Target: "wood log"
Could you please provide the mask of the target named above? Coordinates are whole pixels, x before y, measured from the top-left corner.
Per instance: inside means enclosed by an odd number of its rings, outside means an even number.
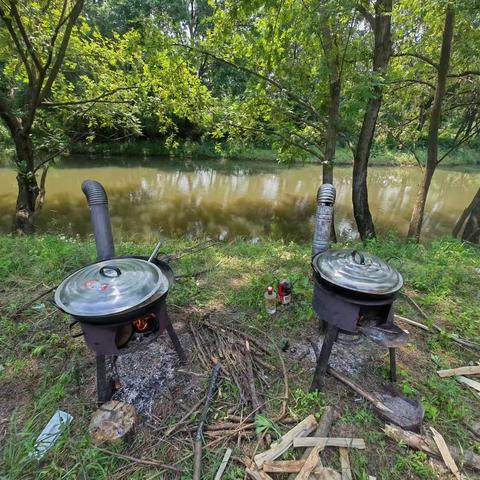
[[[89,426],[89,430],[93,441],[95,445],[100,445],[106,443],[115,443],[120,441],[127,440],[133,435],[136,425],[138,422],[138,417],[134,406],[120,401],[111,400],[97,409],[93,415]]]
[[[348,449],[341,447],[343,448],[339,448],[339,452],[341,465],[341,472],[342,480],[352,480],[352,473],[350,465]]]
[[[434,441],[440,453],[445,464],[450,470],[453,474],[457,480],[461,480],[461,476],[457,466],[442,435],[433,427],[429,427],[432,432]]]
[[[319,459],[319,452],[324,448],[324,444],[319,444],[312,449],[308,457],[304,462],[303,466],[296,478],[296,480],[309,480],[310,475],[317,466]]]
[[[313,476],[310,476],[310,479],[314,478],[316,480],[341,480],[341,476],[338,472],[331,468],[326,467],[322,467],[322,468],[315,470]]]
[[[310,434],[317,426],[317,422],[314,416],[310,415],[290,430],[277,441],[272,444],[269,450],[256,455],[254,458],[255,463],[260,469],[265,462],[270,462],[276,459],[292,446],[294,439],[298,437],[302,437]]]
[[[301,438],[294,438],[293,445],[295,448],[300,447],[315,447],[319,445],[322,446],[322,449],[326,447],[337,447],[348,448],[365,449],[366,447],[364,440],[360,438],[347,438],[325,437],[305,437]]]
[[[386,436],[398,442],[404,443],[410,447],[415,449],[424,451],[428,454],[441,458],[441,454],[437,446],[433,440],[427,437],[408,431],[406,431],[394,425],[386,424],[384,430]],[[448,446],[454,460],[458,463],[480,472],[480,456],[469,450],[461,450],[452,446]]]
[[[480,375],[480,365],[476,365],[472,366],[466,366],[457,368],[441,370],[437,370],[437,374],[442,378],[459,375]]]
[[[281,461],[265,462],[263,465],[263,471],[271,473],[296,473],[300,472],[304,465],[305,461],[304,458],[300,460],[289,460]]]
[[[480,382],[471,379],[464,376],[457,376],[456,378],[458,382],[471,388],[475,391],[476,395],[480,398]]]
[[[340,416],[339,412],[331,406],[327,406],[323,414],[313,435],[317,437],[327,437],[330,431],[332,425],[334,421],[338,419]],[[309,455],[311,451],[311,448],[307,448],[303,453],[301,458],[305,460]],[[290,475],[288,480],[294,480],[297,475]]]

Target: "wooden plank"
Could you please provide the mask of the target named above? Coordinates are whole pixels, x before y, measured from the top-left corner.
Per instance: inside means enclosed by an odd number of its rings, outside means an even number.
[[[341,472],[342,480],[352,480],[352,473],[350,465],[348,449],[341,447],[343,448],[339,448],[340,459],[341,465]]]
[[[395,320],[399,320],[411,325],[415,326],[425,331],[430,331],[430,328],[427,326],[423,324],[410,319],[399,315],[394,315]]]
[[[435,442],[430,438],[408,431],[402,429],[396,425],[386,424],[384,430],[386,436],[396,441],[407,445],[412,448],[420,450],[437,457],[441,457],[441,454]],[[470,450],[461,450],[453,446],[449,446],[449,449],[455,461],[475,470],[480,472],[480,455]]]
[[[452,369],[448,369],[442,370],[437,371],[437,374],[442,378],[458,375],[480,375],[480,365],[475,365],[473,366],[466,366]]]
[[[341,480],[341,476],[338,472],[331,468],[326,467],[322,467],[322,468],[315,470],[313,476],[310,476],[310,480],[312,480],[312,478],[316,480]]]
[[[276,442],[272,444],[270,449],[255,456],[254,459],[256,465],[261,468],[265,462],[269,462],[273,461],[280,456],[291,447],[295,438],[308,435],[317,427],[317,422],[314,415],[310,415],[294,427],[284,435]]]
[[[325,440],[323,444],[319,444],[313,448],[309,455],[305,461],[303,466],[296,478],[296,480],[309,480],[310,475],[313,471],[317,467],[319,459],[319,452],[324,448]]]
[[[338,419],[340,415],[337,410],[330,406],[327,406],[325,409],[316,429],[313,434],[313,436],[320,437],[327,437],[329,434],[332,425],[334,421]],[[309,455],[311,451],[311,448],[306,448],[301,457],[304,461]],[[288,478],[288,480],[295,480],[296,474],[291,474]],[[320,460],[319,458],[319,463],[321,463]]]
[[[433,435],[433,438],[438,449],[439,450],[443,460],[447,466],[451,471],[457,480],[461,480],[462,477],[454,460],[445,441],[443,437],[434,427],[429,427]]]
[[[248,468],[248,466],[245,470],[247,474],[251,476],[254,480],[273,480],[271,476],[270,476],[266,473],[260,470],[259,469],[258,471],[256,467]]]
[[[299,460],[291,460],[281,461],[265,462],[263,465],[263,471],[270,473],[296,473],[300,472],[304,465],[305,459]]]
[[[458,382],[467,386],[477,391],[478,392],[480,392],[480,382],[471,379],[464,376],[457,376],[456,378]]]
[[[298,438],[294,439],[293,444],[294,448],[303,447],[315,447],[318,445],[325,447],[336,447],[351,448],[364,449],[366,448],[364,440],[360,438],[346,438],[324,437],[305,437],[303,438]]]
[[[231,448],[227,448],[221,463],[217,472],[215,476],[214,480],[221,480],[223,474],[225,470],[231,455],[233,451]]]

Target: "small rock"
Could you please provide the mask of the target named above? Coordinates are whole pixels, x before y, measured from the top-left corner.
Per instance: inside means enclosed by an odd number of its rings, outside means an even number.
[[[125,439],[132,434],[138,421],[138,417],[134,406],[120,401],[112,400],[100,406],[93,415],[89,426],[89,430],[94,443],[98,445],[105,443],[117,442]]]

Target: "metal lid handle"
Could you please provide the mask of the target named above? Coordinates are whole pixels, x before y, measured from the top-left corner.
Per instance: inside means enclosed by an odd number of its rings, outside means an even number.
[[[121,271],[118,267],[109,265],[104,265],[106,266],[101,267],[99,273],[103,276],[109,278],[116,278],[120,276],[121,275]]]
[[[355,263],[362,265],[365,265],[365,258],[361,251],[353,250],[351,254],[352,257]],[[359,259],[361,261],[358,261],[358,257]]]

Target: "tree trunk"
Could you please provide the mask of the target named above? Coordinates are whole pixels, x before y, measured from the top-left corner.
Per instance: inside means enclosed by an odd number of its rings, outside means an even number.
[[[447,79],[449,67],[454,26],[454,11],[450,4],[446,11],[445,21],[443,33],[440,60],[438,70],[435,94],[431,112],[427,144],[427,160],[422,183],[413,209],[408,232],[408,237],[412,237],[418,242],[420,238],[423,223],[426,200],[433,175],[438,164],[438,142],[439,130],[441,122],[441,113],[443,100],[445,95]]]
[[[34,234],[34,219],[38,194],[39,194],[39,189],[34,169],[34,162],[32,141],[28,134],[20,132],[14,136],[14,140],[16,149],[16,162],[18,171],[17,176],[18,192],[14,222],[14,230],[26,234]]]
[[[457,238],[461,230],[471,213],[473,209],[477,202],[480,202],[480,189],[479,189],[471,202],[463,212],[457,222],[452,232],[452,236]]]
[[[480,244],[480,188],[469,206],[470,212],[462,237],[463,240],[478,244]]]
[[[378,115],[382,102],[383,87],[378,81],[372,89],[372,95],[368,102],[354,155],[353,167],[352,198],[355,220],[362,240],[375,236],[375,229],[368,201],[367,175],[369,156],[375,132]],[[375,15],[372,19],[367,12],[367,19],[372,25],[375,40],[373,58],[373,73],[380,75],[387,69],[392,51],[391,24],[392,0],[376,0],[375,5]]]

